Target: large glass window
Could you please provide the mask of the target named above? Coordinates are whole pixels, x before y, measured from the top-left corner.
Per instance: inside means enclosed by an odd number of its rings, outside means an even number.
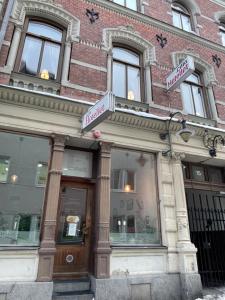
[[[112,244],[137,245],[154,244],[159,244],[160,240],[158,222],[158,218],[156,181],[155,156],[152,154],[135,151],[113,149],[112,153],[111,174],[111,189],[110,236]]]
[[[48,140],[40,138],[22,135],[5,133],[1,132],[0,137],[0,210],[0,246],[37,246],[39,242],[40,223],[43,205],[44,195],[45,190],[44,186],[47,178],[47,164],[50,152]]]
[[[120,5],[126,6],[126,7],[137,11],[138,9],[138,0],[114,0],[112,1]]]
[[[191,20],[190,14],[189,13],[187,9],[178,4],[174,4],[172,5],[172,9],[173,25],[175,26],[186,31],[192,31]]]
[[[140,56],[136,53],[127,49],[115,47],[113,49],[113,81],[112,79],[113,93],[118,97],[125,98],[129,100],[141,101],[141,73],[140,60]]]
[[[196,73],[193,73],[187,78],[185,82],[181,84],[181,88],[183,100],[184,108],[186,113],[202,117],[206,117],[206,110],[204,97],[203,92],[203,88],[200,75]]]
[[[39,77],[43,79],[49,79],[56,80],[59,76],[58,72],[59,68],[60,52],[61,52],[62,44],[63,32],[59,29],[48,24],[46,24],[36,21],[28,21],[25,39],[23,48],[22,55],[19,66],[19,72]]]

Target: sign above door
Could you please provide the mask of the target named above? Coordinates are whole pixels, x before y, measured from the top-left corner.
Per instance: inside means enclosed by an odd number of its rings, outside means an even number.
[[[97,101],[94,106],[91,107],[84,115],[82,121],[82,131],[85,132],[89,131],[100,123],[104,120],[115,111],[115,97],[112,92],[106,92],[106,93],[101,100]]]

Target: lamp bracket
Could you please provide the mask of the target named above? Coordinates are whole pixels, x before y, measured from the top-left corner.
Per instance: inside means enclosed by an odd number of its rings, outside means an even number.
[[[225,144],[225,140],[223,136],[219,134],[214,136],[210,135],[207,130],[206,129],[203,138],[203,143],[205,147],[209,149],[209,154],[212,158],[217,156],[217,146],[220,145],[224,146]]]

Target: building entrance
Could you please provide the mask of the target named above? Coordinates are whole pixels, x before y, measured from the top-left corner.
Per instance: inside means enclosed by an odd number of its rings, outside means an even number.
[[[58,217],[56,237],[56,251],[54,263],[54,278],[61,279],[72,279],[87,276],[90,272],[90,252],[91,242],[92,220],[93,189],[93,185],[85,183],[80,183],[72,181],[62,181],[61,186],[59,211],[58,212]]]
[[[217,168],[209,166],[198,165],[189,165],[191,164],[185,166],[185,176],[186,196],[191,240],[198,250],[197,255],[198,266],[203,286],[213,286],[225,284],[225,196],[224,173],[223,168]]]

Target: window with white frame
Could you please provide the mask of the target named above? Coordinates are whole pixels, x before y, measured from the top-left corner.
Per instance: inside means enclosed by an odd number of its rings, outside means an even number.
[[[112,86],[112,90],[115,96],[123,98],[130,100],[141,101],[141,73],[142,75],[141,66],[141,59],[139,54],[129,49],[118,47],[113,47],[113,63]]]
[[[181,85],[181,89],[183,101],[184,109],[186,113],[202,117],[207,117],[206,101],[205,97],[206,97],[204,90],[204,87],[201,76],[202,77],[200,73],[194,72],[196,73],[191,74]]]
[[[114,0],[112,1],[118,4],[126,7],[133,10],[137,11],[138,9],[138,0]]]
[[[177,3],[174,3],[172,6],[172,11],[173,25],[185,31],[189,31],[188,32],[192,31],[191,16],[188,10],[184,7]]]

